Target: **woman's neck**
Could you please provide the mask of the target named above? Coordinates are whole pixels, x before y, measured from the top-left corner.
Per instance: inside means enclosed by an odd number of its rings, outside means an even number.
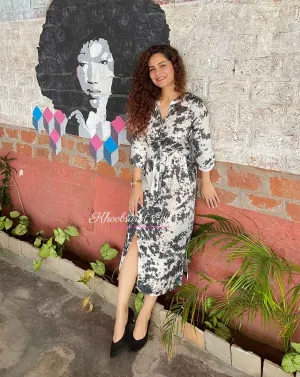
[[[175,99],[176,98],[180,95],[180,93],[175,91],[174,88],[173,84],[172,86],[168,86],[163,88],[162,89],[160,97],[160,101],[166,102],[168,103]]]

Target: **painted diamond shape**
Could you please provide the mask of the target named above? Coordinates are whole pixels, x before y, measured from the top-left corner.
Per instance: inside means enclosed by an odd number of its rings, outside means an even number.
[[[53,114],[51,110],[47,107],[44,111],[43,115],[45,120],[49,123],[53,118]]]
[[[98,150],[103,144],[103,142],[97,134],[95,134],[92,138],[90,142],[93,147],[94,147],[95,151],[99,151]]]
[[[60,110],[57,110],[54,115],[55,119],[61,124],[62,124],[66,117],[64,113]]]
[[[111,122],[111,123],[115,129],[118,133],[122,131],[125,126],[125,123],[123,119],[119,116],[117,116],[115,120]]]
[[[57,142],[61,137],[59,133],[58,133],[56,129],[55,129],[51,132],[50,136],[53,142],[56,144]]]
[[[36,106],[33,111],[33,118],[37,121],[39,121],[41,118],[43,114],[39,107],[37,106]]]
[[[105,142],[104,144],[106,149],[107,149],[109,153],[113,153],[117,148],[118,150],[118,146],[115,142],[112,137],[109,137]]]

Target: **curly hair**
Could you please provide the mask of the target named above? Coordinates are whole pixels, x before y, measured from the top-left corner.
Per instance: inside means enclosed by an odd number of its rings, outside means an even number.
[[[139,55],[146,48],[161,43],[169,44],[169,27],[166,22],[165,14],[159,5],[150,0],[53,0],[46,14],[46,20],[40,38],[38,50],[39,63],[36,67],[37,79],[43,95],[51,99],[55,109],[59,109],[64,112],[67,117],[75,110],[79,109],[87,120],[89,112],[94,110],[91,106],[88,96],[82,91],[76,72],[78,65],[78,56],[84,44],[89,41],[101,38],[107,40],[114,60],[114,77],[112,85],[112,93],[107,104],[107,120],[112,121],[118,115],[126,113],[126,105],[130,88],[132,74]],[[78,124],[74,124],[71,128],[68,121],[69,133],[78,134]]]
[[[168,45],[163,44],[151,47],[142,53],[133,74],[132,86],[127,105],[127,121],[126,125],[128,134],[133,138],[137,136],[145,133],[152,114],[155,103],[159,98],[161,93],[161,89],[154,85],[150,77],[148,64],[150,59],[154,54],[159,53],[163,54],[172,63],[174,70],[175,91],[180,92],[180,98],[182,98],[186,89],[186,73],[182,58],[181,57],[176,49]]]

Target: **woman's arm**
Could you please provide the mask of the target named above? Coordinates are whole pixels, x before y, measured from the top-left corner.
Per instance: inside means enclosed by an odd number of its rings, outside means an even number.
[[[211,182],[211,171],[215,164],[215,159],[211,141],[210,128],[209,115],[205,105],[202,103],[197,106],[194,111],[195,113],[195,117],[193,121],[193,151],[195,155],[195,159],[197,167],[201,172],[201,193],[202,197],[206,204],[210,208],[215,208],[220,201],[213,185]]]
[[[210,173],[210,171],[202,171],[201,174],[202,174],[201,185],[201,194],[203,199],[206,203],[209,208],[213,208],[217,207],[220,202],[220,201],[213,185],[211,182]]]

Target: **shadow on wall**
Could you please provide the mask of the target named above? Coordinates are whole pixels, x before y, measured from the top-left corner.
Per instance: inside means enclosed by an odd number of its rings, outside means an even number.
[[[61,138],[64,133],[90,138],[90,154],[98,161],[104,159],[113,166],[118,160],[118,146],[127,142],[125,124],[126,105],[130,88],[132,74],[140,53],[152,45],[161,44],[169,44],[169,31],[164,12],[159,5],[149,0],[53,0],[47,12],[46,19],[40,38],[38,53],[39,63],[36,67],[37,79],[43,95],[51,99],[54,109],[36,107],[33,112],[33,125],[40,132],[43,128],[50,134],[50,145],[57,155],[61,149]]]

